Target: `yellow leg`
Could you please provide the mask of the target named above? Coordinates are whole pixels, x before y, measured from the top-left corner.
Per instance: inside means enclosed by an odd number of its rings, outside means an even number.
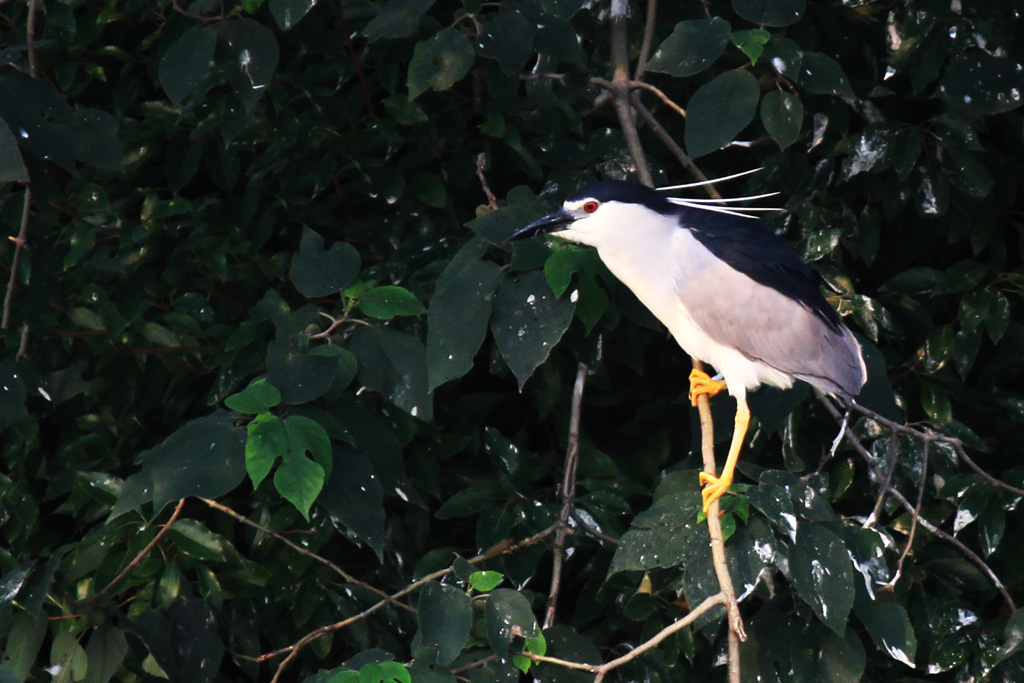
[[[689,397],[692,406],[696,407],[698,396],[703,395],[713,396],[726,388],[725,380],[718,380],[712,379],[707,373],[695,369],[690,372],[689,378],[690,384]]]
[[[723,495],[729,488],[733,480],[734,472],[750,421],[750,413],[745,398],[737,397],[737,408],[734,431],[727,459],[720,477],[703,472],[698,476],[702,487],[703,510],[706,515],[712,503]]]

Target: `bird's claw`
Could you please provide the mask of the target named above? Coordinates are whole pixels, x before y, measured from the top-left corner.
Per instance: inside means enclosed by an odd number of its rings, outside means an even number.
[[[699,480],[702,487],[703,512],[706,515],[713,502],[717,500],[727,492],[732,482],[731,478],[720,478],[702,471],[699,475]]]
[[[718,380],[714,379],[704,372],[699,370],[693,369],[689,376],[690,388],[688,396],[692,406],[697,406],[697,398],[701,395],[713,396],[726,388],[726,382],[723,380]]]

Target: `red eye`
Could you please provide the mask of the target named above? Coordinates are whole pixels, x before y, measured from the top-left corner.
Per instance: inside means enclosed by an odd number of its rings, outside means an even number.
[[[594,213],[598,209],[599,203],[596,201],[591,200],[583,204],[582,209],[587,213]]]

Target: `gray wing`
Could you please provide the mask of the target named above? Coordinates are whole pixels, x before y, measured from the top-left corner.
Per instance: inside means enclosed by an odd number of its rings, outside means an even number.
[[[722,261],[710,257],[683,267],[677,275],[676,288],[678,299],[689,311],[695,323],[717,342],[734,348],[750,359],[760,361],[779,371],[792,375],[827,393],[851,397],[857,395],[866,379],[859,343],[843,325],[837,331],[806,306],[770,287],[760,284]]]

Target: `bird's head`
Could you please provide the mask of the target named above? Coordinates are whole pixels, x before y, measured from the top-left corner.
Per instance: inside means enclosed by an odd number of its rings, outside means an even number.
[[[639,228],[645,215],[667,215],[673,213],[673,206],[668,199],[657,191],[640,184],[621,180],[606,180],[589,186],[569,196],[558,210],[525,226],[508,238],[509,242],[534,236],[552,233],[570,241],[593,246],[600,246],[607,236]]]

